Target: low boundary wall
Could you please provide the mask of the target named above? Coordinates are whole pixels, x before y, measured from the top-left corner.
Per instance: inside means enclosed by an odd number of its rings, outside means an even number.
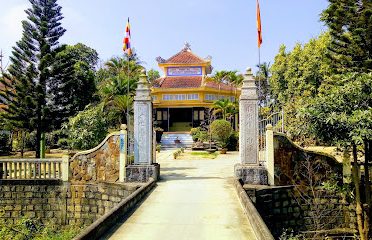
[[[94,222],[82,232],[73,239],[76,240],[94,240],[99,238],[116,224],[120,218],[126,217],[130,211],[134,209],[137,204],[156,186],[156,182],[154,179],[150,179],[150,181],[145,184],[138,189],[112,209]]]
[[[257,239],[262,240],[274,240],[274,238],[267,226],[258,212],[256,208],[249,197],[246,192],[243,188],[241,183],[236,177],[234,180],[234,185],[241,203],[246,215],[249,220],[251,224]]]

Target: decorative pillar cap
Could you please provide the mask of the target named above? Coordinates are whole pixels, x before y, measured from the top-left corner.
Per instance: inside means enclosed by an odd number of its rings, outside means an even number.
[[[121,130],[126,130],[127,129],[127,125],[125,124],[121,124],[120,127]]]
[[[271,124],[267,124],[266,126],[266,130],[273,130],[273,126]]]

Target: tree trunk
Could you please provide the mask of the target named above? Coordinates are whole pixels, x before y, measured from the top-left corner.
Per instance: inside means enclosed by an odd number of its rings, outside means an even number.
[[[364,165],[365,173],[365,186],[366,202],[365,202],[368,206],[369,209],[371,205],[371,193],[370,184],[369,167],[369,158],[370,152],[369,154],[370,149],[369,148],[369,144],[367,140],[364,141],[365,149],[365,161]]]
[[[36,150],[35,148],[36,153],[35,157],[38,158],[40,158],[40,149],[41,143],[40,145],[41,139],[41,129],[38,127],[36,131]]]
[[[353,155],[354,163],[352,171],[353,179],[355,187],[355,192],[356,208],[357,222],[359,235],[361,240],[366,240],[364,233],[363,222],[363,213],[361,201],[360,191],[359,176],[358,171],[357,152],[356,146],[357,145],[353,144]]]
[[[24,142],[25,144],[24,138],[25,140],[25,134],[23,130],[22,129],[21,136],[21,156],[23,159],[24,153],[24,144],[25,146]]]
[[[367,199],[366,203],[368,204],[368,218],[369,220],[372,219],[372,213],[371,208],[372,204],[371,197],[371,185],[370,180],[369,171],[368,171],[368,178],[366,174],[366,178],[368,179],[368,183],[368,185],[366,182],[366,193]],[[371,146],[372,141],[370,140],[366,140],[365,143],[365,160],[368,164],[371,163]],[[369,233],[370,224],[368,226],[368,231]],[[366,171],[369,170],[370,169],[368,168]]]

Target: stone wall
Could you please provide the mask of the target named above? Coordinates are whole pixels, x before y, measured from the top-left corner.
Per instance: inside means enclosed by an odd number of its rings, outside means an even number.
[[[141,186],[137,184],[123,184],[105,183],[80,185],[74,184],[65,184],[60,181],[36,180],[3,180],[0,184],[0,217],[6,221],[11,223],[24,216],[31,219],[38,218],[42,222],[53,222],[57,224],[90,224],[109,211],[115,206],[125,199],[133,192]]]
[[[135,185],[106,183],[102,183],[98,184],[72,185],[67,188],[67,209],[67,224],[73,224],[75,223],[80,224],[90,224],[111,210],[115,206],[125,199],[139,187],[139,185]]]
[[[61,186],[62,182],[56,181],[26,181],[2,180],[2,184],[0,186],[0,218],[4,219],[6,223],[12,223],[16,220],[24,217],[33,219],[36,218],[40,219],[43,223],[51,220],[57,224],[62,224],[63,217],[62,214],[62,207],[64,202],[62,196],[62,188]]]
[[[321,224],[323,230],[341,227],[355,229],[355,213],[354,206],[349,204],[337,196],[323,192],[315,192],[316,198],[312,198],[312,193],[306,193],[302,192],[302,195],[295,191],[293,186],[272,187],[266,186],[249,186],[245,185],[244,188],[254,203],[258,211],[273,234],[276,238],[280,236],[284,229],[292,229],[296,232],[316,230],[316,221]]]
[[[71,174],[70,179],[72,183],[85,183],[108,182],[114,182],[118,181],[119,177],[119,173],[120,137],[119,133],[112,133],[105,138],[97,147],[90,150],[85,151],[77,153],[70,161],[70,170]]]
[[[319,182],[323,179],[328,179],[331,174],[336,176],[338,181],[342,181],[342,164],[337,162],[334,157],[321,153],[305,150],[290,141],[285,134],[275,133],[274,136],[274,163],[275,185],[280,186],[299,184],[307,184],[308,179],[310,176],[303,175],[304,173],[308,173],[310,168],[314,168],[313,175],[312,177],[317,178]],[[313,165],[309,165],[310,162]]]

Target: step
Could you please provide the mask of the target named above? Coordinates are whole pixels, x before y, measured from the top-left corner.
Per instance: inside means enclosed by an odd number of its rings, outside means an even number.
[[[162,138],[160,143],[163,149],[166,148],[174,148],[187,147],[191,147],[193,143],[192,136],[187,131],[186,133],[184,132],[179,133],[175,132],[169,132],[167,133],[163,133]],[[177,139],[181,141],[177,145],[174,141]]]

